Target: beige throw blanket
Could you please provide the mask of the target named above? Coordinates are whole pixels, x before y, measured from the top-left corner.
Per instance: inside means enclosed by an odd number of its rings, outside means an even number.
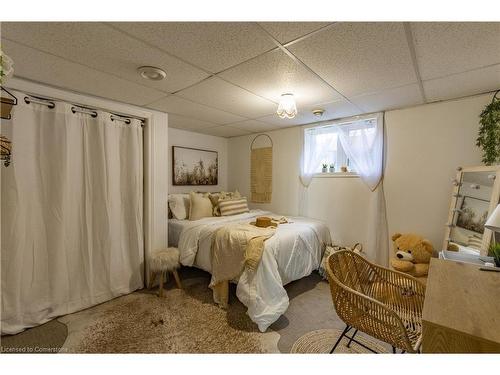
[[[231,224],[220,229],[216,232],[213,238],[211,251],[212,259],[212,274],[211,287],[221,282],[236,279],[240,276],[245,267],[255,271],[260,263],[264,247],[264,241],[274,235],[276,228],[272,227],[264,228],[259,228],[249,224]]]
[[[272,196],[272,166],[273,162],[272,157],[272,147],[267,147],[263,148],[251,149],[251,201],[257,203],[270,203]]]

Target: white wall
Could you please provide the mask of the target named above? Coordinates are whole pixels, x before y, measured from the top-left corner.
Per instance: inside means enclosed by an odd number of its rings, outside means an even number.
[[[168,162],[166,167],[168,170],[168,193],[182,193],[189,192],[194,190],[199,191],[216,191],[227,190],[228,178],[227,179],[228,163],[228,139],[226,138],[201,134],[173,128],[169,128],[168,133]],[[214,186],[172,186],[172,146],[182,146],[210,150],[218,152],[218,185]]]
[[[481,165],[481,150],[475,146],[479,124],[479,116],[484,107],[491,101],[491,95],[481,95],[458,100],[437,103],[400,110],[386,112],[387,146],[387,159],[385,185],[389,233],[413,231],[425,235],[439,250],[442,243],[452,190],[451,180],[456,174],[457,166],[466,166]]]
[[[384,184],[387,207],[389,234],[396,232],[417,232],[431,240],[437,249],[441,246],[451,193],[451,178],[455,176],[457,166],[481,165],[481,152],[475,145],[478,127],[478,117],[483,108],[491,99],[491,95],[481,95],[462,99],[385,112],[387,158]],[[314,178],[308,190],[309,204],[308,216],[325,220],[328,224],[335,242],[346,245],[351,245],[356,242],[366,242],[369,226],[371,194],[359,178]],[[299,184],[298,179],[302,128],[296,127],[268,132],[274,141],[273,158],[273,198],[271,204],[261,204],[252,206],[271,210],[281,214],[297,215],[298,211]],[[250,174],[250,144],[255,135],[229,138],[229,190],[237,188],[245,195],[249,196]]]

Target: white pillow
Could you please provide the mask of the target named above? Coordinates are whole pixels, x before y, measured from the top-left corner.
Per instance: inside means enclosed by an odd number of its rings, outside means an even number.
[[[209,197],[209,193],[199,194],[200,193],[191,192],[189,196],[190,196],[190,203],[189,220],[197,220],[206,217],[213,217],[213,208],[212,203]]]
[[[189,217],[190,205],[190,201],[189,194],[168,194],[168,204],[174,218],[180,220],[184,220]]]

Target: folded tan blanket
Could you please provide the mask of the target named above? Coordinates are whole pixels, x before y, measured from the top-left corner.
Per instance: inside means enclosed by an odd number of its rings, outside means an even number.
[[[256,270],[261,260],[265,240],[274,235],[276,228],[273,227],[261,228],[248,224],[231,224],[217,230],[212,240],[211,254],[212,262],[212,274],[211,287],[223,281],[227,281],[235,279],[239,277],[246,266],[252,270]]]

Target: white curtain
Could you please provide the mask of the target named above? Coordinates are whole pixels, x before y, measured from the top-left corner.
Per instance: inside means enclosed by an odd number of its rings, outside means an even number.
[[[302,156],[300,163],[299,206],[299,214],[305,217],[308,213],[308,197],[307,190],[320,164],[326,160],[332,160],[331,150],[338,150],[337,157],[342,153],[335,143],[339,140],[345,157],[349,160],[351,166],[371,191],[370,202],[367,212],[370,218],[370,224],[364,237],[368,240],[364,244],[365,251],[369,259],[384,266],[388,265],[389,248],[385,198],[383,187],[384,153],[384,129],[383,114],[364,116],[352,121],[338,121],[323,127],[307,128],[307,133],[304,137]],[[327,133],[336,133],[338,137],[316,137]]]
[[[367,242],[365,245],[365,250],[369,259],[383,266],[387,266],[389,255],[388,230],[385,197],[383,186],[384,154],[384,127],[383,114],[378,114],[376,119],[371,121],[374,126],[366,126],[365,119],[361,119],[342,125],[333,125],[336,130],[343,149],[347,156],[351,162],[354,169],[363,181],[372,192],[370,208],[368,208],[370,220],[370,225],[368,229]]]
[[[384,134],[383,115],[378,115],[376,119],[369,122],[374,126],[365,126],[365,120],[354,121],[343,125],[333,125],[338,135],[343,149],[349,159],[352,163],[353,168],[360,176],[371,191],[374,191],[382,178],[383,171]]]
[[[303,149],[301,153],[300,168],[300,174],[299,179],[301,183],[299,187],[299,214],[306,217],[307,213],[308,202],[307,189],[312,181],[314,174],[317,173],[317,168],[324,159],[328,152],[335,147],[334,143],[336,140],[331,139],[327,142],[317,143],[317,135],[325,134],[332,132],[331,128],[323,127],[317,127],[308,129],[307,128],[308,136],[304,137],[303,145]]]
[[[80,113],[72,113],[70,104],[57,101],[54,110],[36,103],[26,104],[21,99],[19,105],[14,108],[12,121],[3,121],[2,130],[13,142],[13,161],[8,168],[2,167],[1,227],[1,314],[2,333],[12,334],[45,322],[56,316],[74,312],[143,287],[143,195],[142,130],[139,120],[131,120],[130,124],[111,120],[109,112],[98,111],[96,118]]]

